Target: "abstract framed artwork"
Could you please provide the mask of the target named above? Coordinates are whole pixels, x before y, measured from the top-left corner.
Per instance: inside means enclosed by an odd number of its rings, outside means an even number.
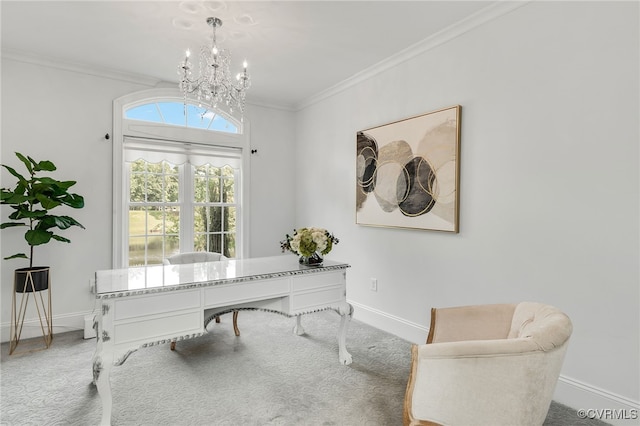
[[[461,106],[457,105],[357,132],[356,177],[356,223],[362,225],[445,231],[457,233],[459,225],[460,125]]]

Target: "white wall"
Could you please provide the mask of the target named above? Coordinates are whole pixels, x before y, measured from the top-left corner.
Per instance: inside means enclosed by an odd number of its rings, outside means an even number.
[[[55,242],[35,248],[34,264],[51,266],[52,282],[52,297],[55,332],[81,328],[80,315],[93,310],[94,300],[89,290],[89,282],[96,270],[111,268],[112,172],[111,142],[103,138],[106,133],[112,133],[112,100],[127,93],[147,88],[138,84],[104,78],[2,58],[2,135],[1,162],[23,171],[23,165],[14,155],[15,150],[38,160],[51,160],[58,168],[54,176],[62,180],[74,180],[78,182],[71,190],[85,197],[85,208],[80,210],[66,209],[65,213],[77,219],[86,229],[73,228],[60,233],[72,240],[70,244]],[[2,341],[8,340],[14,268],[29,266],[27,260],[0,261],[1,273]],[[2,257],[21,251],[28,253],[28,246],[24,240],[24,233],[17,229],[2,230]],[[28,320],[38,317],[33,311],[27,318],[23,337],[39,331],[39,325]],[[12,176],[2,169],[2,187],[13,187],[15,182]],[[2,216],[4,222],[11,209],[3,205]]]
[[[120,96],[149,88],[147,85],[104,76],[90,75],[91,71],[77,72],[66,70],[64,64],[36,64],[2,57],[2,95],[1,162],[19,169],[23,167],[13,152],[18,151],[37,160],[52,160],[58,168],[55,177],[79,181],[72,189],[85,197],[85,208],[81,210],[68,209],[65,213],[77,219],[86,229],[71,229],[60,233],[72,240],[70,244],[56,242],[35,248],[35,264],[51,266],[54,333],[84,328],[83,316],[93,310],[94,300],[89,290],[89,282],[96,270],[112,268],[112,140],[104,140],[104,134],[112,132],[112,101]],[[254,256],[274,255],[279,253],[279,231],[294,221],[293,182],[287,168],[291,161],[294,130],[293,112],[266,107],[249,106],[252,146],[259,151],[251,157],[251,192],[256,195],[250,200],[248,213],[251,218],[250,253]],[[29,265],[27,260],[0,261],[0,294],[2,341],[8,341],[14,269]],[[8,229],[1,232],[1,257],[29,249],[18,229]],[[41,335],[36,311],[27,313],[23,338]],[[14,187],[14,181],[11,175],[2,169],[2,187]],[[10,212],[10,207],[2,206],[3,222]]]
[[[426,335],[430,307],[532,300],[552,304],[567,312],[575,328],[556,397],[577,408],[595,394],[602,408],[638,408],[639,393],[639,202],[638,3],[572,2],[531,2],[378,74],[310,103],[298,112],[297,163],[298,189],[296,223],[326,226],[342,240],[329,256],[352,263],[348,275],[348,297],[356,307],[356,317],[421,343]],[[457,104],[462,105],[460,234],[357,226],[355,220],[355,131]],[[378,292],[368,290],[371,277],[378,278]]]
[[[293,112],[270,107],[250,105],[246,114],[251,120],[251,147],[258,152],[251,155],[251,193],[250,232],[251,238],[250,257],[256,257],[276,255],[281,252],[279,242],[284,236],[283,232],[291,227],[294,221],[295,209],[295,180],[291,167],[294,160],[294,149],[295,125]]]

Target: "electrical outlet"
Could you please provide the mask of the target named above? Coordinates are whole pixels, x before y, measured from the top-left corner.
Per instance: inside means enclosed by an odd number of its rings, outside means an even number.
[[[370,285],[370,290],[376,292],[377,292],[377,287],[378,283],[376,278],[371,278]]]

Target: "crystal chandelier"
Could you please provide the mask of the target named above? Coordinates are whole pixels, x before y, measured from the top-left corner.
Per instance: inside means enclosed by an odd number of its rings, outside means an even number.
[[[199,67],[199,75],[196,79],[192,77],[192,66],[190,60],[190,50],[186,51],[185,59],[179,64],[178,73],[181,78],[179,86],[184,96],[185,112],[188,96],[195,98],[199,106],[216,109],[220,106],[226,106],[231,114],[236,110],[240,110],[241,120],[244,113],[246,92],[252,83],[247,71],[247,61],[243,62],[243,71],[232,77],[230,70],[231,55],[226,49],[220,50],[216,43],[216,29],[222,26],[222,21],[215,17],[207,17],[206,22],[212,29],[212,41],[211,46],[202,46],[200,50]]]

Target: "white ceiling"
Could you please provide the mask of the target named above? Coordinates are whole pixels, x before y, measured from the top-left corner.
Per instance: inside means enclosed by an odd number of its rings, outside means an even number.
[[[152,77],[161,81],[178,82],[177,67],[187,48],[196,53],[201,45],[210,44],[211,30],[204,20],[209,16],[216,16],[224,21],[217,34],[219,47],[230,49],[232,56],[232,71],[239,71],[243,60],[247,58],[253,85],[248,95],[249,101],[292,107],[391,56],[395,53],[425,39],[491,5],[493,1],[187,1],[1,1],[2,49],[6,52],[34,55],[46,59]]]

